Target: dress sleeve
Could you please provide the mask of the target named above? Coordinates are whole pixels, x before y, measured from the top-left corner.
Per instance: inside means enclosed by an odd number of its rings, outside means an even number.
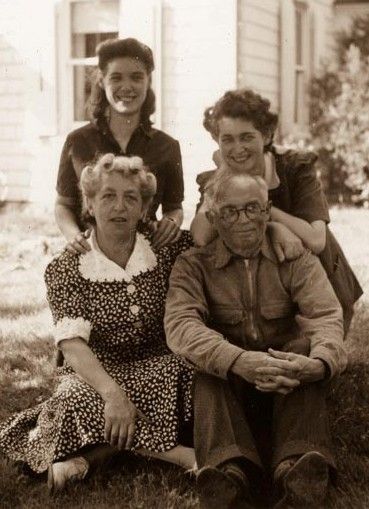
[[[173,210],[182,208],[182,202],[184,198],[184,189],[183,174],[181,153],[178,141],[174,141],[171,147],[169,157],[162,203],[162,211],[165,213]]]
[[[60,160],[58,172],[56,189],[59,195],[77,200],[79,195],[78,192],[78,181],[76,173],[73,165],[72,156],[72,141],[70,136],[68,136],[64,144],[61,155]]]
[[[291,159],[288,170],[289,178],[289,183],[291,198],[291,214],[305,220],[310,223],[317,220],[321,220],[327,223],[330,221],[329,215],[328,204],[320,182],[316,174],[314,163],[316,159],[315,154],[295,154]]]
[[[54,326],[54,338],[57,345],[63,340],[79,337],[88,342],[90,337],[91,323],[89,316],[88,305],[78,273],[78,257],[65,252],[61,255],[50,262],[45,271],[45,281],[47,289],[47,297],[53,318]]]

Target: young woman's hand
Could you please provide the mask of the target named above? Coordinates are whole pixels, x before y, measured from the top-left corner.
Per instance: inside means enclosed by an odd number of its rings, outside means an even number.
[[[167,216],[164,216],[161,220],[156,223],[156,229],[153,238],[153,247],[158,250],[168,244],[172,243],[178,240],[181,234],[180,229],[175,220],[174,220]]]
[[[66,246],[67,251],[68,251],[73,254],[85,254],[86,252],[91,250],[91,248],[87,240],[91,233],[91,230],[87,230],[84,232],[80,232],[76,234],[74,238],[73,238],[69,241],[68,242]]]
[[[282,262],[286,260],[293,260],[301,256],[304,250],[304,246],[300,238],[289,230],[286,226],[278,222],[268,222],[268,228],[273,248],[279,262]]]

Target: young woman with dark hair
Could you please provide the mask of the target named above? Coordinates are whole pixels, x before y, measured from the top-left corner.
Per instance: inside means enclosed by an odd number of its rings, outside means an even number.
[[[206,110],[204,116],[204,126],[219,145],[219,151],[215,157],[218,169],[198,174],[197,181],[200,187],[201,199],[197,213],[191,225],[191,231],[196,244],[205,245],[215,236],[206,217],[206,189],[218,172],[227,171],[244,173],[263,176],[268,186],[271,203],[271,222],[278,226],[282,225],[300,239],[305,247],[318,255],[343,308],[345,333],[348,329],[353,315],[353,305],[362,294],[362,290],[337,241],[327,226],[330,220],[327,202],[314,167],[316,156],[313,152],[302,152],[291,150],[279,150],[273,143],[273,138],[278,122],[278,115],[270,111],[270,101],[249,89],[227,91],[214,105]],[[275,247],[279,260],[285,255],[281,250],[281,245],[277,242]]]
[[[83,252],[90,249],[83,232],[85,228],[81,216],[81,202],[79,188],[80,175],[83,167],[105,153],[112,153],[116,155],[139,156],[143,159],[144,163],[156,177],[158,185],[156,194],[147,215],[147,219],[155,230],[154,247],[160,247],[177,239],[183,218],[182,206],[183,196],[183,180],[181,156],[179,143],[164,132],[153,128],[149,117],[155,110],[155,96],[151,86],[151,79],[154,63],[151,48],[132,38],[106,40],[97,47],[98,67],[92,88],[88,106],[91,122],[68,135],[62,151],[57,182],[57,197],[55,207],[55,215],[58,226],[68,242],[67,249],[72,252]],[[162,219],[157,222],[156,213],[161,204],[162,210]]]

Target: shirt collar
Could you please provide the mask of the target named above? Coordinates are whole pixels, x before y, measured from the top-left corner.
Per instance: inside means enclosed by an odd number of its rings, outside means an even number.
[[[238,256],[232,253],[224,243],[222,239],[218,236],[215,241],[215,268],[218,269],[225,267],[229,263],[232,258],[238,258]],[[268,232],[266,232],[259,253],[259,257],[262,256],[273,262],[274,264],[278,264],[278,261],[271,244]]]
[[[92,122],[98,130],[99,130],[105,135],[110,134],[112,135],[109,125],[109,115],[107,110],[106,114],[101,117],[93,119]],[[138,131],[149,137],[151,139],[155,132],[152,126],[152,122],[148,119],[140,122],[138,126],[135,130],[134,133]]]
[[[79,270],[82,276],[86,279],[97,282],[125,281],[130,282],[133,277],[145,272],[153,270],[157,264],[157,259],[147,238],[139,232],[136,233],[136,238],[134,247],[125,269],[121,267],[107,257],[100,248],[97,241],[95,229],[94,228],[88,241],[92,249],[81,255],[79,261]]]

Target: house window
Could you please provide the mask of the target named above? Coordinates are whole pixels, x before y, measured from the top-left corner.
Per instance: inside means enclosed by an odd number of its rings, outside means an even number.
[[[71,70],[71,81],[73,93],[73,122],[79,122],[87,120],[86,104],[91,90],[91,79],[93,74],[96,69],[97,61],[95,54],[96,46],[101,42],[107,39],[118,37],[119,9],[119,0],[72,0],[70,4],[70,30],[71,34],[70,43],[69,69]]]
[[[293,111],[294,123],[299,126],[303,127],[308,124],[308,108],[307,87],[310,76],[310,64],[311,58],[310,51],[311,47],[310,40],[309,13],[307,5],[301,2],[295,2],[295,40],[294,63],[294,106]]]

